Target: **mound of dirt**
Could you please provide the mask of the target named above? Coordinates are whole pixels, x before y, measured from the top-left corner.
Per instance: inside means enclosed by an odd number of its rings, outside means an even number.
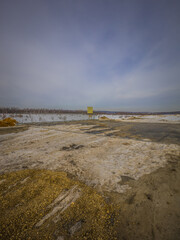
[[[11,118],[6,118],[2,120],[0,120],[0,127],[3,127],[14,126],[18,123],[15,119]]]
[[[105,116],[101,116],[103,117],[99,117],[99,120],[109,120],[109,118]]]
[[[128,120],[132,120],[141,119],[140,117],[132,116],[133,117],[129,117]]]

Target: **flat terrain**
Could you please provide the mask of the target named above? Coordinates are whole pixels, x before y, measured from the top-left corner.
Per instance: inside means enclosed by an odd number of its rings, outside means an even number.
[[[180,233],[180,129],[180,123],[153,123],[128,121],[130,122],[108,120],[104,121],[90,120],[92,121],[83,121],[60,123],[44,123],[24,125],[0,129],[0,187],[2,204],[0,208],[1,213],[1,239],[130,239],[179,239]]]

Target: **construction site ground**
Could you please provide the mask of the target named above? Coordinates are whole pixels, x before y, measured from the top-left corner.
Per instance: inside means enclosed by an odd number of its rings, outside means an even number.
[[[104,240],[117,239],[127,240],[146,239],[168,240],[179,239],[180,231],[180,123],[163,123],[105,120],[82,121],[29,124],[0,128],[0,239],[55,239],[59,240],[74,239],[100,239]]]

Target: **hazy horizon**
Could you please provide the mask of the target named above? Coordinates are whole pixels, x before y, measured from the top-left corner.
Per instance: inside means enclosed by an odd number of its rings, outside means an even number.
[[[77,0],[35,0],[28,1],[18,0],[1,0],[0,5],[0,99],[0,107],[37,108],[55,108],[73,110],[79,109],[86,110],[86,106],[93,106],[95,110],[145,112],[179,111],[180,107],[180,30],[180,2],[176,0],[123,0],[93,0],[89,1]]]

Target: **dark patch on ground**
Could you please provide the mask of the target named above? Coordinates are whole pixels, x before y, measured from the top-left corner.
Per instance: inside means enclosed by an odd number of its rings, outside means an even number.
[[[124,177],[122,174],[121,179],[120,185],[121,183],[121,185],[125,184],[130,181],[135,180],[134,178],[127,176],[124,175]]]
[[[80,145],[72,144],[71,145],[62,147],[61,150],[66,151],[76,150],[84,147],[84,145]]]
[[[19,126],[7,127],[4,127],[0,128],[0,135],[14,133],[16,133],[28,130],[29,126],[25,125],[21,126],[23,125]]]
[[[106,136],[111,137],[113,136],[113,133],[110,133],[106,134]]]
[[[126,129],[126,137],[131,138],[137,137],[135,138],[141,140],[144,139],[148,139],[152,141],[166,143],[180,144],[180,124],[174,124],[154,123],[131,123],[129,124],[128,123],[121,125],[120,123],[119,127],[124,127],[129,126],[129,129]],[[122,134],[121,132],[117,133],[115,131],[114,135],[117,136]],[[117,125],[116,128],[117,129],[118,129]]]
[[[109,133],[107,133],[106,136],[113,137],[113,136],[130,139],[136,139],[141,140],[148,139],[151,141],[164,143],[171,144],[180,144],[180,124],[164,123],[151,123],[129,122],[122,122],[118,121],[108,120],[102,123],[98,121],[94,120],[90,121],[88,121],[87,124],[94,124],[98,127],[108,128],[107,129],[95,131],[90,131],[93,129],[91,128],[90,127],[88,132],[86,128],[85,134],[86,133],[93,134],[100,134],[105,133],[108,131],[118,130],[120,131]],[[82,125],[86,124],[86,120],[84,123],[81,122]]]
[[[127,201],[126,199],[127,204],[133,204],[134,202],[134,198],[135,200],[136,193],[133,194],[129,197],[128,197]]]
[[[76,164],[74,160],[71,160],[70,162],[72,165],[76,166]]]
[[[96,131],[87,131],[84,133],[95,134],[101,134],[105,132],[105,131],[109,131],[107,130],[98,130]]]
[[[145,193],[145,195],[147,198],[147,199],[152,201],[153,199],[152,200],[152,195],[147,193]]]

